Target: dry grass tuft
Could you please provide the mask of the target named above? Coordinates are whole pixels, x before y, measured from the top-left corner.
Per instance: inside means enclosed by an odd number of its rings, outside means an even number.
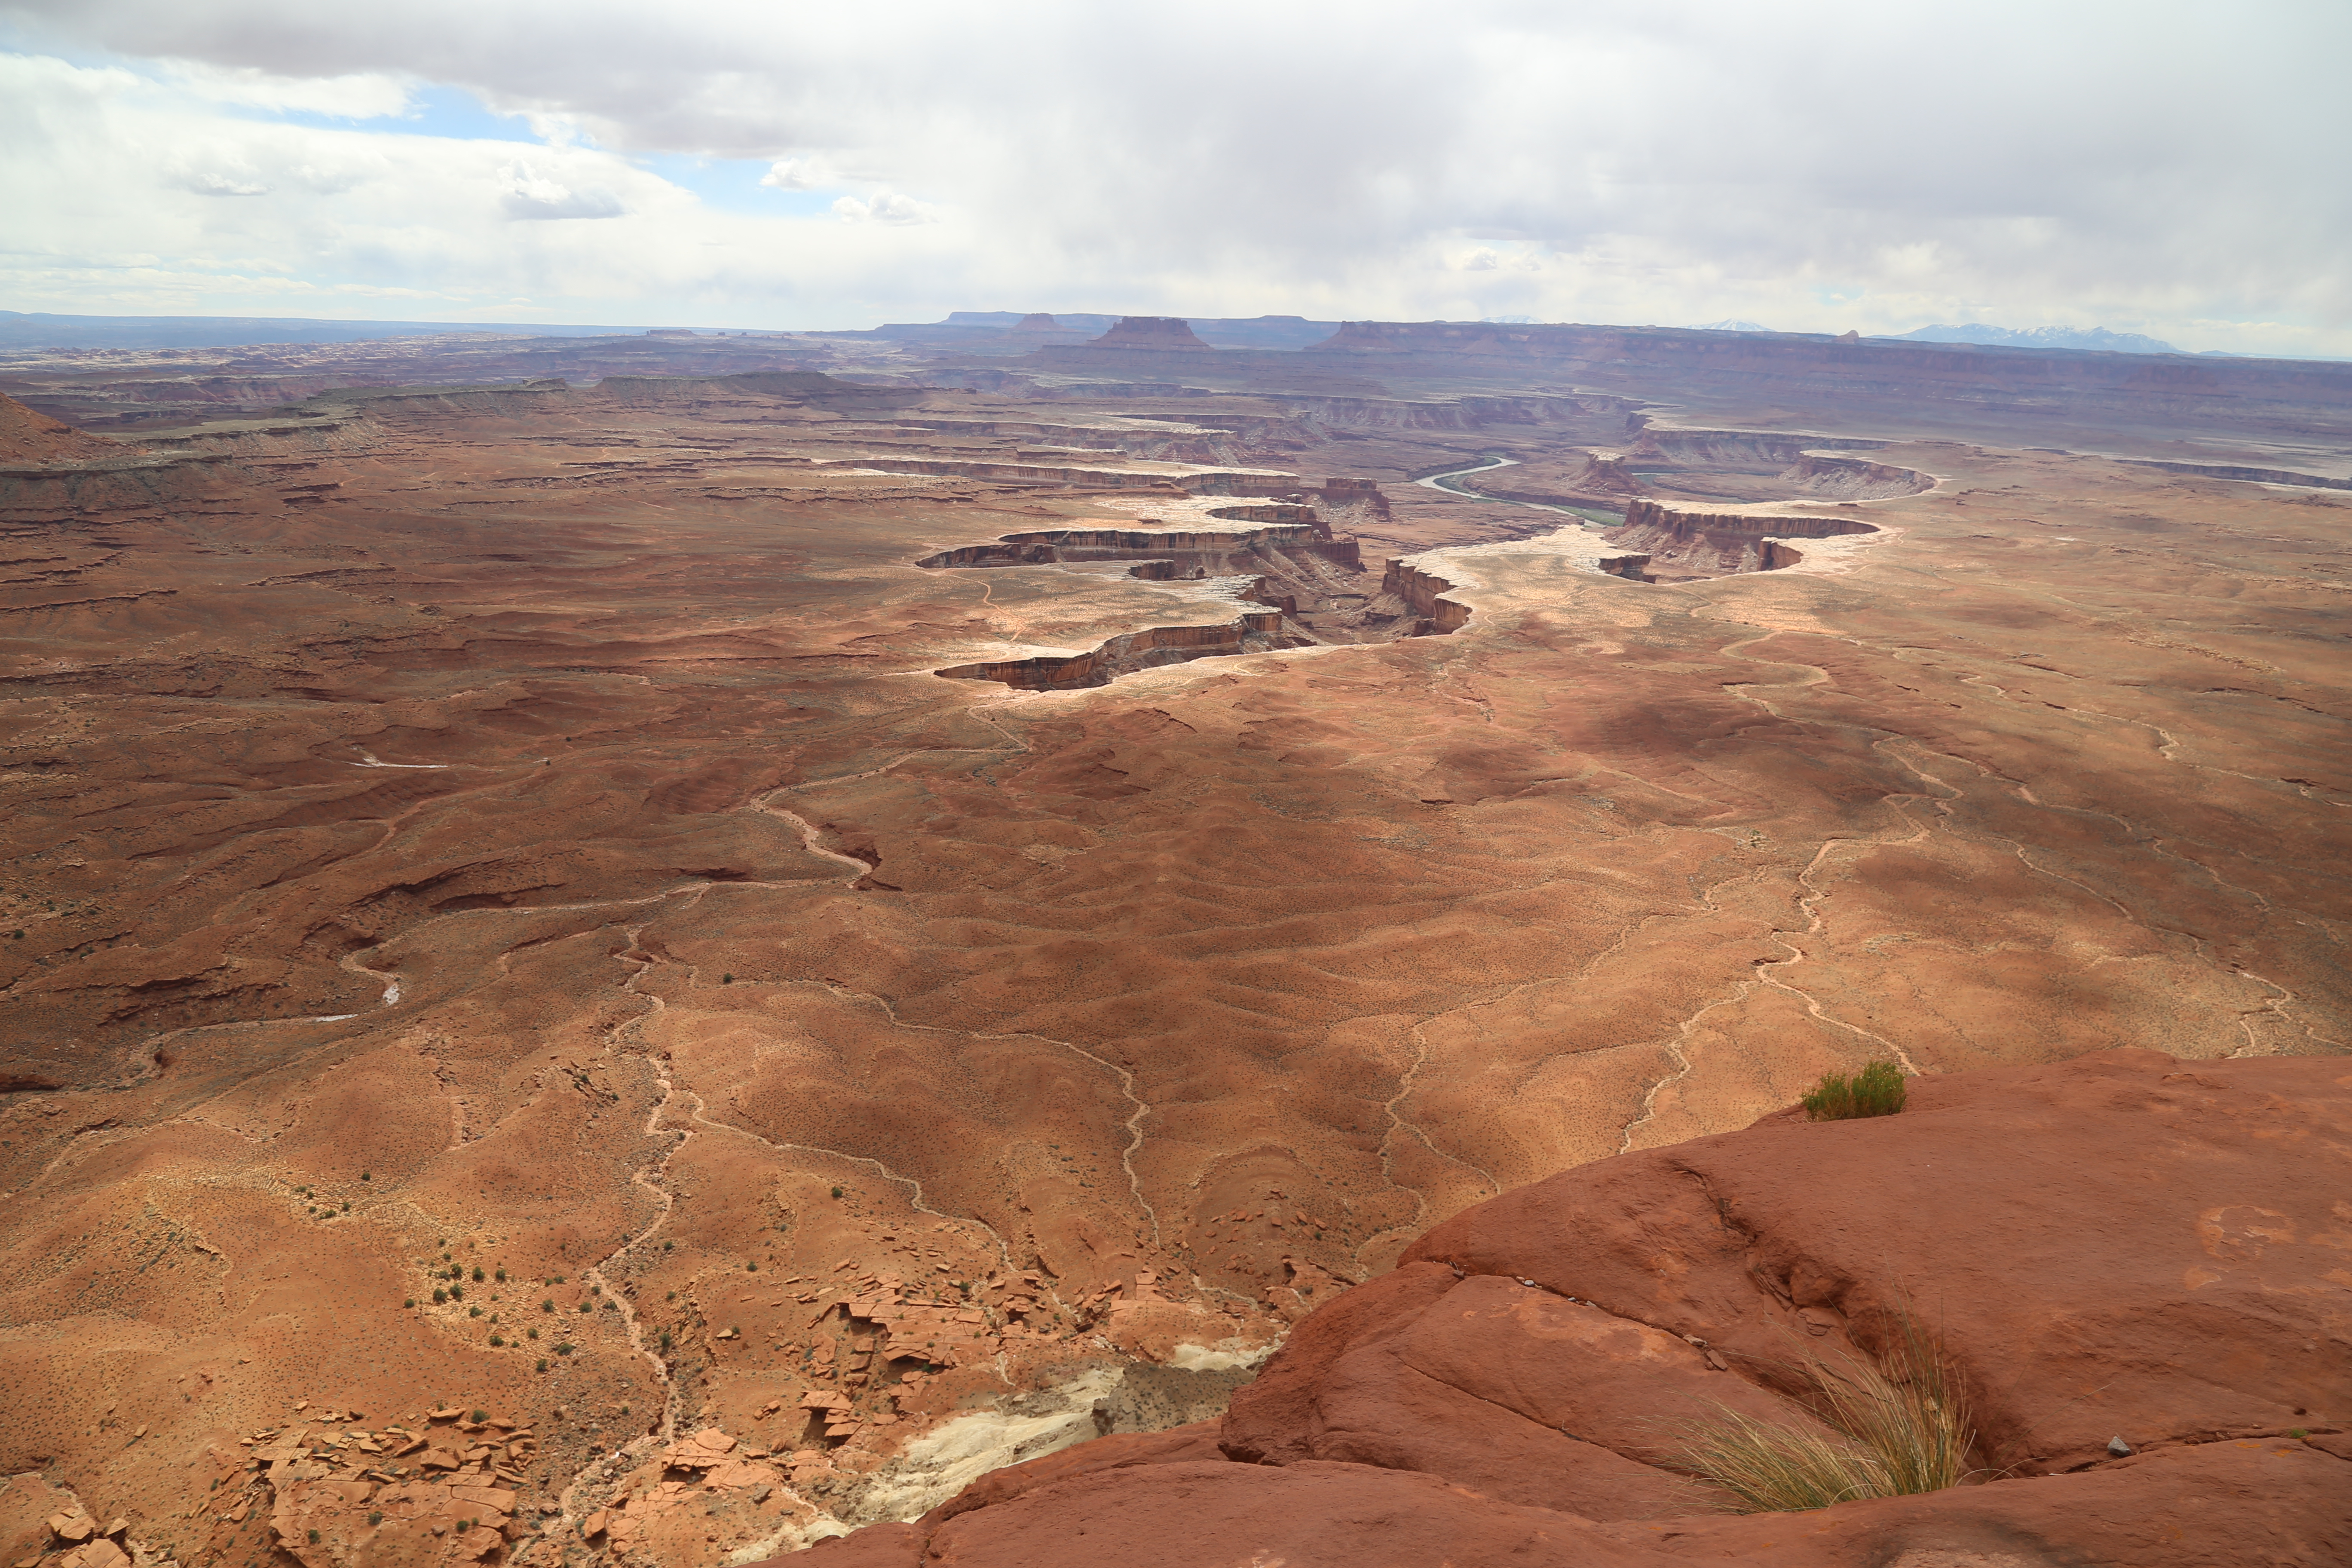
[[[1734,1493],[1743,1511],[1803,1510],[1858,1499],[1917,1494],[1956,1486],[1969,1475],[1968,1454],[1973,1436],[1966,1398],[1940,1350],[1906,1319],[1895,1350],[1874,1363],[1844,1354],[1834,1363],[1811,1356],[1800,1366],[1811,1405],[1831,1432],[1764,1423],[1729,1410],[1685,1428],[1681,1457],[1684,1468]]]

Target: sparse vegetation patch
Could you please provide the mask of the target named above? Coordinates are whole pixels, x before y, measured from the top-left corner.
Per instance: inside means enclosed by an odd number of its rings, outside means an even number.
[[[1851,1079],[1838,1074],[1826,1074],[1802,1101],[1810,1120],[1818,1121],[1867,1118],[1899,1113],[1906,1101],[1906,1083],[1897,1065],[1891,1061],[1878,1060],[1868,1063]]]

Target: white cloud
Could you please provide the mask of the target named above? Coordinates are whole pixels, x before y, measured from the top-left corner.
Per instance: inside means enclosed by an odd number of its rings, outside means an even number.
[[[887,191],[877,191],[868,200],[845,196],[833,203],[833,213],[845,221],[904,226],[937,222],[939,215],[935,207],[900,194]]]
[[[199,195],[213,196],[254,196],[269,195],[272,187],[256,181],[217,172],[191,173],[182,179],[186,188]]]
[[[310,78],[280,75],[248,66],[225,66],[197,60],[169,59],[159,62],[162,79],[206,102],[276,110],[299,110],[331,116],[361,119],[391,117],[405,113],[411,101],[407,85],[389,75],[362,71],[329,78]]]
[[[789,157],[775,161],[758,183],[764,187],[791,191],[820,189],[838,183],[838,178],[826,164],[816,159],[805,157]]]
[[[2352,353],[2352,187],[2336,165],[2352,138],[2352,99],[2335,79],[2352,45],[2352,8],[2274,0],[2152,13],[2125,0],[1979,0],[1964,29],[1920,0],[1786,0],[1748,6],[1668,0],[1632,8],[1583,0],[1250,4],[1206,0],[1180,15],[1045,0],[813,9],[732,0],[657,14],[621,0],[576,0],[563,9],[412,0],[392,14],[288,0],[12,0],[17,37],[112,66],[0,57],[0,208],[11,215],[0,291],[44,309],[110,310],[106,257],[169,254],[177,277],[210,276],[208,258],[273,254],[324,291],[410,288],[503,309],[519,294],[560,318],[819,327],[922,318],[989,300],[1061,310],[1606,321],[1763,320],[1783,329],[1895,331],[1935,321],[2089,321],[2198,347]],[[458,89],[534,128],[526,183],[513,144],[429,137],[369,118],[432,88]],[[665,153],[699,160],[695,195],[633,161]],[[204,200],[185,181],[269,187],[268,200]],[[272,109],[351,118],[326,132],[268,121]],[[71,283],[41,269],[62,258],[100,267]],[[760,191],[838,194],[831,212]]]
[[[616,218],[627,211],[618,196],[606,188],[592,187],[578,190],[536,174],[528,162],[519,161],[499,170],[500,178],[508,183],[499,205],[509,217],[528,220]]]

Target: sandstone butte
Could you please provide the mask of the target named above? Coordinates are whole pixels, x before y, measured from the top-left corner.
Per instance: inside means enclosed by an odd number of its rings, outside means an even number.
[[[1878,1564],[1874,1519],[1983,1530],[1906,1563],[2160,1563],[2156,1492],[2203,1500],[2179,1539],[2328,1561],[2297,1488],[2341,1429],[2341,1133],[2321,1135],[2352,1033],[2346,601],[2352,589],[2352,368],[1583,328],[1136,322],[744,338],[488,339],[14,357],[0,389],[0,1563],[58,1568],[363,1568],[372,1563],[723,1568],[869,1528],[825,1552],[1070,1551],[1040,1510],[1158,1552],[1178,1510],[1302,1563],[1373,1519],[1502,1562],[1542,1531],[1601,1562],[1788,1552]],[[1768,1409],[1780,1343],[1873,1344],[1896,1289],[1931,1309],[1984,1405],[1986,1486],[1769,1521],[1704,1512],[1633,1419],[1718,1386]],[[1885,1058],[1910,1073],[1916,1108],[1880,1126],[1773,1121],[1820,1074]],[[1908,1151],[1822,1171],[1740,1150]],[[1691,1170],[1753,1231],[1764,1289]]]

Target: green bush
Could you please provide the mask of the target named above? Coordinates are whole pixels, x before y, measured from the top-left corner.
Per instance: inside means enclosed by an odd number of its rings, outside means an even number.
[[[1851,1079],[1838,1074],[1826,1074],[1802,1102],[1811,1121],[1867,1118],[1895,1114],[1906,1108],[1906,1084],[1897,1066],[1890,1061],[1870,1061]]]

